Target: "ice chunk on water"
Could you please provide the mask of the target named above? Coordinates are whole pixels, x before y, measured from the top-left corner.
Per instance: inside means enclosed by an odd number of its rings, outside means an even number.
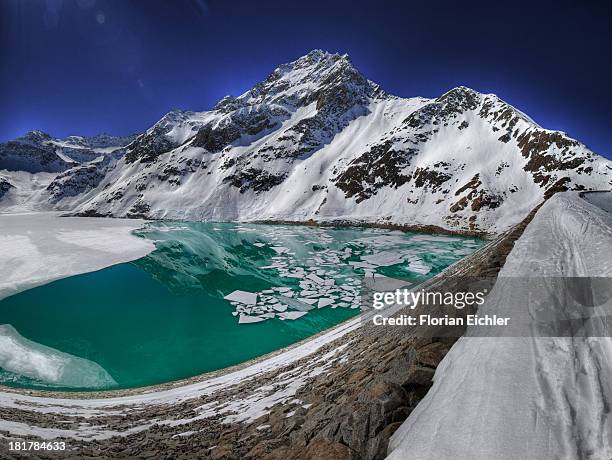
[[[251,316],[242,314],[239,317],[239,324],[244,324],[255,323],[260,322],[265,320],[264,318],[255,316]]]
[[[321,298],[318,300],[318,304],[317,306],[318,308],[322,308],[329,305],[333,304],[334,300],[329,298]]]
[[[257,303],[257,294],[245,291],[237,290],[224,297],[225,300],[237,302],[245,304],[254,305]]]
[[[446,236],[432,235],[421,234],[417,235],[413,235],[410,239],[411,242],[434,242],[441,243],[445,242],[452,243],[457,241],[457,237]]]
[[[388,266],[395,265],[400,263],[404,261],[404,256],[396,251],[384,251],[378,253],[362,256],[362,260],[370,264],[378,266]]]
[[[408,266],[407,269],[415,273],[422,274],[426,274],[430,272],[431,271],[431,267],[430,267],[423,262],[419,260],[415,260],[417,261],[411,261]]]
[[[278,313],[278,315],[281,319],[288,320],[294,320],[299,318],[307,314],[307,312],[305,311],[292,311],[290,312]]]
[[[305,277],[317,283],[318,284],[324,284],[325,282],[325,280],[313,273],[312,273]]]
[[[351,265],[355,268],[368,268],[373,269],[371,268],[376,268],[375,266],[367,262],[359,261],[351,261],[350,260],[349,265]]]
[[[306,303],[310,305],[312,305],[315,303],[317,303],[317,299],[307,298],[302,297],[298,298],[298,301]]]
[[[92,361],[65,353],[29,340],[20,335],[14,327],[5,324],[0,326],[0,367],[10,372],[37,380],[63,387],[80,388],[108,388],[116,385],[115,380],[100,366]]]
[[[284,304],[285,304],[294,309],[302,311],[306,311],[310,310],[314,307],[313,306],[309,304],[296,299],[290,298],[285,295],[285,296],[282,295],[277,298]]]

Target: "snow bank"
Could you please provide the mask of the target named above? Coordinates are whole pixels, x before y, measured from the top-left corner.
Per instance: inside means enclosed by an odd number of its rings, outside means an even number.
[[[61,217],[56,213],[35,213],[33,214],[0,214],[0,299],[35,286],[65,277],[97,270],[116,264],[131,261],[145,256],[156,248],[152,242],[132,235],[132,231],[142,226],[143,220],[93,218],[77,218]]]
[[[16,374],[60,386],[80,388],[106,388],[116,385],[115,381],[104,369],[94,362],[65,353],[31,341],[23,337],[10,325],[0,325],[0,367]]]
[[[471,337],[469,331],[454,345],[437,369],[433,387],[390,440],[389,451],[391,459],[420,459],[467,458],[473,459],[560,458],[612,458],[612,423],[609,405],[612,400],[612,338],[606,337]],[[499,280],[479,312],[493,314],[515,309],[525,309],[517,315],[530,316],[529,308],[539,300],[526,298],[524,293],[509,291],[515,284],[509,281],[511,277],[567,277],[571,276],[612,277],[612,215],[579,197],[576,192],[554,195],[540,210],[515,245],[499,275]]]
[[[585,200],[601,208],[608,212],[612,212],[612,191],[596,191],[594,192],[587,192],[582,195]]]

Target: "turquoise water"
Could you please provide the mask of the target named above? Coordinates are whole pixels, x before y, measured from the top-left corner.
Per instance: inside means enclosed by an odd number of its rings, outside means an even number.
[[[370,229],[197,223],[155,222],[136,232],[140,237],[155,240],[157,249],[144,258],[87,274],[74,276],[31,289],[0,301],[0,324],[8,324],[13,328],[0,329],[0,383],[13,386],[48,389],[91,389],[135,387],[171,381],[231,366],[302,340],[358,314],[360,276],[375,274],[400,277],[418,282],[427,279],[479,247],[483,242],[469,238],[432,236]],[[237,290],[257,294],[257,304],[225,300],[226,296]],[[307,312],[295,320],[288,312]],[[327,299],[323,308],[317,308],[320,299]]]

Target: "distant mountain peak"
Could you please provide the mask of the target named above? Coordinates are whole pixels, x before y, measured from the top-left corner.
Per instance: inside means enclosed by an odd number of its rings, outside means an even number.
[[[17,138],[17,141],[40,142],[52,139],[52,138],[49,134],[39,130],[32,130]]]

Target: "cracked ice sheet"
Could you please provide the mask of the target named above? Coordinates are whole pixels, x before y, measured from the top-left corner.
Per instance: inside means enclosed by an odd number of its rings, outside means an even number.
[[[143,226],[146,221],[130,219],[59,217],[59,213],[32,213],[28,214],[0,214],[0,299],[33,287],[66,277],[98,270],[113,265],[141,258],[156,249],[152,241],[132,235],[132,231]]]

